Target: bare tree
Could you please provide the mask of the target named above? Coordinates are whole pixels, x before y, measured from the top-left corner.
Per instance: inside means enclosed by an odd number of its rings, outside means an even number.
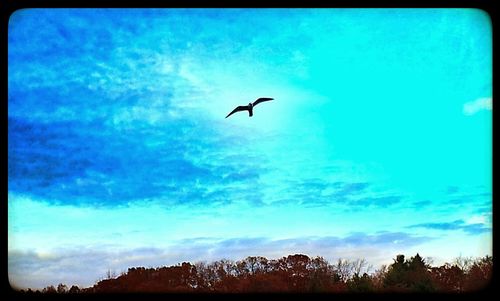
[[[365,258],[361,259],[356,259],[356,260],[352,262],[352,270],[351,274],[355,275],[359,275],[358,276],[364,273],[368,273],[373,267],[372,265],[369,265]]]
[[[453,262],[452,263],[461,269],[464,273],[468,273],[474,263],[474,261],[473,257],[465,257],[461,255],[459,257],[455,258]]]
[[[110,279],[114,278],[114,270],[113,272],[109,269],[108,268],[106,275],[106,279]]]
[[[388,266],[386,265],[382,265],[379,269],[375,270],[373,277],[372,276],[374,286],[379,289],[383,287],[383,281],[388,271]]]
[[[335,266],[334,265],[336,273],[339,275],[341,281],[345,282],[346,281],[352,276],[352,270],[353,264],[347,259],[343,259],[339,258]]]

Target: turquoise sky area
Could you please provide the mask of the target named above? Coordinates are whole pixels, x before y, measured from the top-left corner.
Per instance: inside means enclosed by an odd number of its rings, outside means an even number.
[[[489,14],[477,9],[23,9],[10,16],[8,32],[8,274],[12,286],[38,288],[61,283],[88,287],[111,271],[117,274],[135,266],[154,267],[180,263],[263,256],[274,259],[297,253],[323,257],[328,260],[365,258],[375,269],[392,262],[396,255],[431,257],[435,266],[459,257],[492,255],[492,29]],[[275,98],[257,106],[251,119],[245,111],[224,119],[232,109],[261,97]]]

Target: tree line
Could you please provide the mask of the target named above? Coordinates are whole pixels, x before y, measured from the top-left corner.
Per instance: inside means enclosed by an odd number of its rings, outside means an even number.
[[[40,291],[22,290],[23,293],[44,294],[119,293],[170,293],[200,292],[205,293],[242,293],[265,292],[311,293],[374,292],[438,292],[457,293],[481,290],[489,284],[492,274],[493,261],[491,256],[473,259],[460,257],[449,263],[436,267],[431,266],[429,259],[424,259],[418,253],[409,259],[402,255],[397,255],[392,264],[383,266],[369,275],[371,267],[364,259],[352,261],[340,259],[332,264],[320,256],[312,258],[302,254],[291,255],[275,260],[270,260],[261,256],[251,256],[237,262],[224,259],[210,263],[200,262],[193,264],[186,262],[169,267],[149,268],[140,267],[130,268],[119,276],[113,276],[108,272],[107,278],[99,281],[91,287],[83,288],[74,285],[69,288],[61,283],[57,287],[49,286]]]

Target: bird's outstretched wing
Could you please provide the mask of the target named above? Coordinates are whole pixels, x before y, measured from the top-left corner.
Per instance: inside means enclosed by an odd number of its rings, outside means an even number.
[[[273,98],[259,98],[253,102],[253,106],[255,106],[260,103],[263,102],[273,100]]]
[[[247,110],[249,109],[248,106],[239,106],[237,107],[224,118],[228,118],[231,115],[237,112]]]

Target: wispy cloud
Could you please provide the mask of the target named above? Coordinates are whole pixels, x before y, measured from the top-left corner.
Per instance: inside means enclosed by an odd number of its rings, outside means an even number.
[[[422,208],[430,206],[433,203],[429,200],[419,200],[421,201],[416,201],[412,203],[412,207],[415,208]]]
[[[231,153],[219,154],[218,150],[225,148],[226,142],[222,136],[208,135],[211,129],[204,129],[207,136],[186,135],[185,131],[194,132],[201,130],[199,125],[182,120],[177,121],[160,128],[144,128],[137,126],[127,131],[127,135],[123,135],[117,129],[104,126],[101,122],[62,121],[46,123],[36,122],[18,118],[9,118],[9,190],[15,192],[33,194],[43,198],[72,203],[100,203],[106,206],[136,200],[165,197],[173,202],[197,202],[209,196],[217,197],[213,191],[208,194],[208,187],[213,188],[226,184],[238,185],[257,180],[265,170],[258,165],[247,160],[224,160],[224,156]],[[239,192],[245,191],[241,186]],[[230,186],[225,192],[231,191]]]
[[[366,182],[351,182],[335,181],[331,182],[326,180],[316,179],[305,179],[303,180],[296,180],[291,182],[292,186],[287,189],[287,198],[294,199],[304,206],[309,207],[326,206],[334,204],[343,206],[352,210],[357,210],[361,208],[372,207],[379,207],[381,208],[391,206],[401,201],[403,197],[389,192],[374,192],[369,190],[373,184]]]
[[[391,196],[373,197],[367,197],[356,200],[349,203],[350,205],[366,207],[370,206],[387,207],[397,203],[401,201],[402,197],[401,196],[393,195],[389,195]]]
[[[492,108],[492,98],[490,97],[485,97],[483,98],[479,98],[473,101],[468,102],[463,105],[463,113],[468,116],[473,115],[483,110],[491,110]]]
[[[459,187],[455,186],[449,186],[448,188],[447,186],[446,193],[449,194],[454,194],[458,192],[459,192]]]
[[[475,223],[469,224],[464,221],[460,219],[451,222],[433,223],[422,223],[408,226],[407,228],[424,228],[437,230],[450,231],[461,230],[471,235],[475,235],[490,232],[491,228],[487,227],[482,223]]]

